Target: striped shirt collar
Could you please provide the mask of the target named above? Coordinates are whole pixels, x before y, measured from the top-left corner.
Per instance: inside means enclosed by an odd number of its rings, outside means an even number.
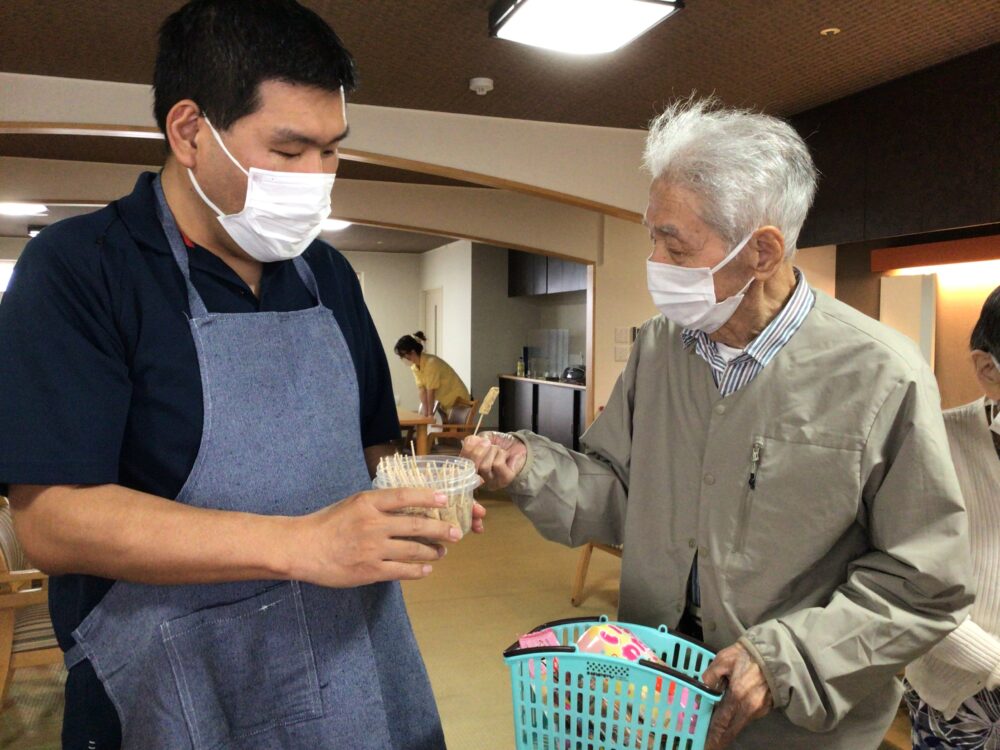
[[[698,355],[709,364],[715,381],[723,396],[727,396],[752,381],[766,365],[770,363],[801,326],[815,303],[815,296],[801,271],[794,268],[797,283],[791,297],[778,314],[752,342],[736,357],[727,363],[720,354],[716,344],[702,331],[687,329],[682,330],[682,341],[687,348],[693,346]]]

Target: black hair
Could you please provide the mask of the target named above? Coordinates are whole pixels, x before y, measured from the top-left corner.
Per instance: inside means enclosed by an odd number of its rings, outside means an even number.
[[[406,335],[400,338],[396,343],[394,349],[396,356],[403,356],[411,353],[415,353],[419,355],[423,353],[423,342],[427,341],[425,334],[420,330],[411,335]]]
[[[165,132],[167,114],[178,101],[189,99],[195,101],[218,130],[226,130],[241,118],[255,112],[260,106],[259,87],[262,82],[273,80],[316,87],[328,91],[353,90],[357,82],[354,60],[332,28],[320,16],[293,0],[192,0],[166,19],[159,31],[159,45],[154,74],[154,115],[160,130]]]
[[[971,349],[985,351],[1000,360],[1000,285],[990,293],[985,302],[979,318],[972,332],[970,343]]]

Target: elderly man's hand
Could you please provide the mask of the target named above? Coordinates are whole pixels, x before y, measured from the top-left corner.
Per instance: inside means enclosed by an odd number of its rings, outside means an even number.
[[[526,448],[520,440],[514,439],[506,450],[493,441],[500,438],[494,433],[488,433],[487,436],[468,436],[463,441],[461,456],[470,459],[475,463],[477,472],[484,481],[484,486],[489,490],[503,489],[511,483],[524,466],[526,458]]]
[[[720,750],[729,746],[750,722],[761,718],[771,711],[773,703],[763,672],[744,647],[737,643],[720,651],[702,677],[702,682],[718,690],[725,689],[726,693],[714,712],[706,743],[706,750]]]

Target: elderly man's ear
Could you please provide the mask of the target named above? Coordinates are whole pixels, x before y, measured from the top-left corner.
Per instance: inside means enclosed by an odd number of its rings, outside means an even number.
[[[781,230],[773,226],[766,226],[757,230],[751,241],[757,250],[757,259],[755,267],[756,276],[760,280],[765,280],[773,276],[785,261],[785,242]]]

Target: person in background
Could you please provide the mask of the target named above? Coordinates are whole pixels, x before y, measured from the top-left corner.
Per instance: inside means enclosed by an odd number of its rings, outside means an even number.
[[[967,506],[974,575],[977,582],[977,596],[969,618],[928,653],[907,667],[905,699],[910,712],[913,750],[956,748],[967,750],[1000,748],[1000,405],[1000,286],[988,296],[971,337],[971,360],[984,397],[944,413],[951,453]]]
[[[788,124],[774,117],[697,100],[676,103],[650,125],[645,161],[653,177],[645,217],[652,250],[646,259],[647,287],[661,314],[643,325],[605,409],[582,438],[587,452],[578,453],[528,431],[508,450],[483,437],[466,438],[463,454],[474,459],[488,487],[504,487],[545,537],[574,547],[591,539],[623,546],[619,618],[627,622],[681,629],[719,653],[702,678],[712,688],[727,688],[709,727],[707,750],[874,750],[879,747],[903,697],[897,674],[960,624],[973,600],[965,509],[947,443],[935,378],[912,341],[811,287],[794,262],[796,241],[814,196],[817,175],[805,142]]]
[[[419,393],[421,414],[433,416],[436,402],[441,412],[447,412],[459,398],[469,400],[470,394],[464,383],[447,362],[434,355],[424,352],[425,334],[421,331],[401,337],[396,343],[394,350],[397,356],[410,363]]]

